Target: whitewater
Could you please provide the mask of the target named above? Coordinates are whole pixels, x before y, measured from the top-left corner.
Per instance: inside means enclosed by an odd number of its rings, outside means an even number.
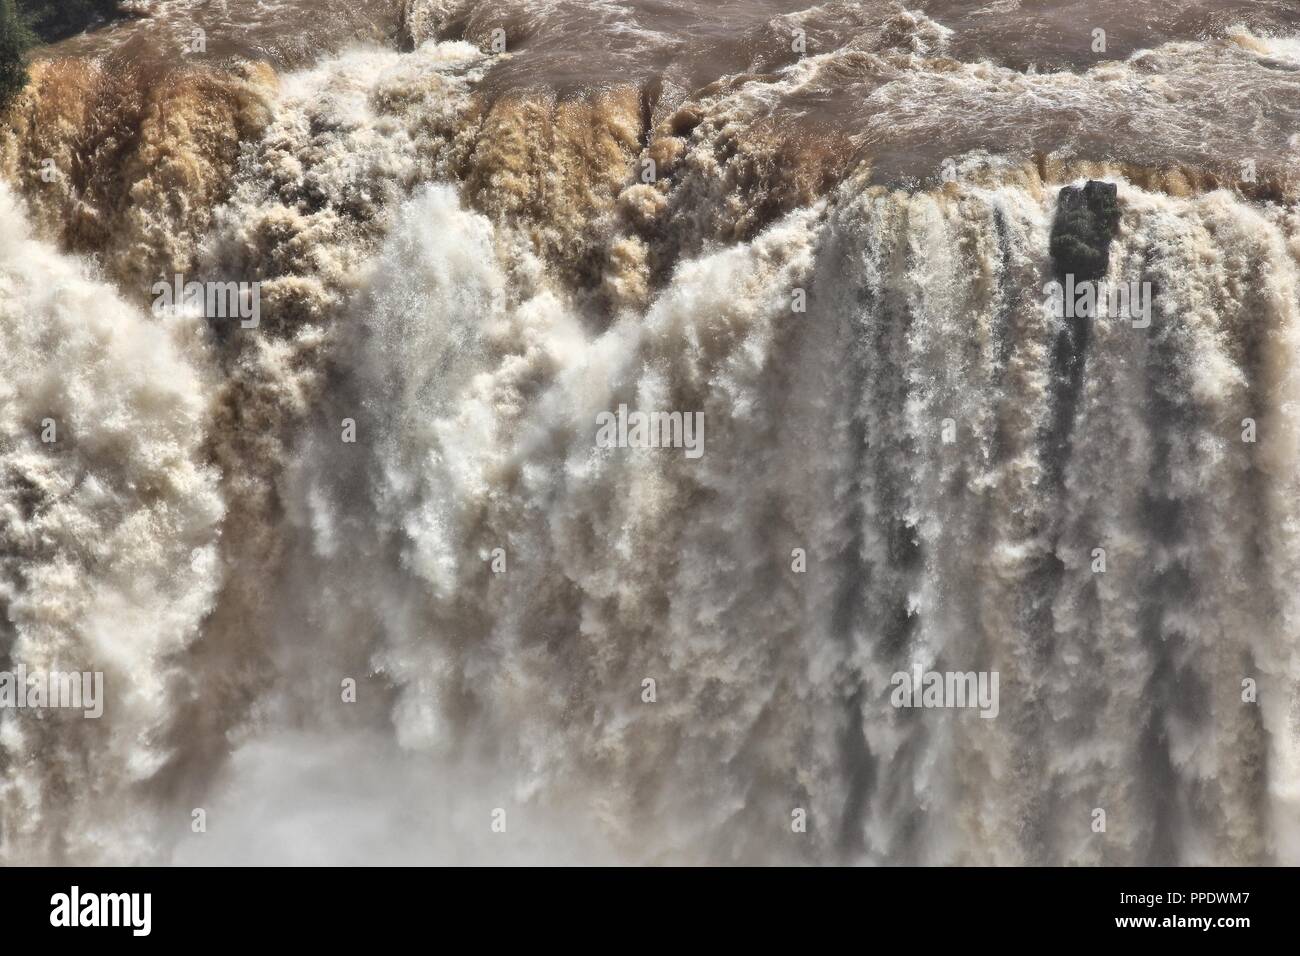
[[[1287,5],[1171,2],[1149,20],[1100,4],[1113,44],[1101,58],[1067,2],[1013,30],[1003,3],[976,17],[960,4],[511,0],[264,4],[250,28],[235,15],[180,2],[40,52],[0,140],[0,670],[103,672],[103,716],[0,708],[0,863],[1300,864],[1300,224],[1300,24]],[[257,327],[153,307],[153,284],[177,276],[260,284]],[[1067,274],[1150,292],[1149,322],[1060,314],[1045,289]],[[599,422],[624,410],[702,415],[701,452],[598,441]],[[996,707],[897,706],[893,676],[917,672],[995,674]],[[173,55],[194,21],[211,33],[208,59]],[[291,34],[311,12],[320,32],[305,49]]]

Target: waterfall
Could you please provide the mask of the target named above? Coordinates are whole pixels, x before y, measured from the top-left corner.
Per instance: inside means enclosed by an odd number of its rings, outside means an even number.
[[[1241,31],[1216,40],[1178,40],[1102,66],[1039,75],[967,56],[936,5],[862,25],[837,4],[762,19],[753,36],[852,29],[853,42],[699,92],[609,87],[585,97],[500,88],[478,37],[497,9],[442,1],[403,5],[411,50],[356,46],[272,77],[249,68],[201,81],[185,71],[148,95],[178,116],[138,143],[78,160],[77,182],[40,186],[38,159],[95,140],[71,88],[45,81],[79,60],[39,66],[1,153],[10,182],[0,195],[0,666],[103,671],[105,717],[0,709],[0,861],[89,863],[1296,864],[1300,858],[1300,227],[1290,158],[1267,162],[1278,130],[1254,127],[1260,179],[1238,189],[1211,160],[1178,154],[1172,163],[992,154],[986,141],[952,152],[954,175],[896,177],[882,128],[786,131],[774,104],[870,79],[874,106],[897,119],[907,81],[984,101],[991,128],[1008,122],[1010,85],[1034,89],[1033,115],[1075,108],[1084,89],[1148,99],[1206,63],[1295,92],[1294,41]],[[197,280],[260,283],[259,327],[150,309],[149,283],[180,271]],[[603,446],[598,422],[619,410],[700,415],[702,448]],[[898,706],[895,687],[927,673],[996,675],[996,707]],[[1189,78],[1150,133],[1157,141],[1208,109]],[[1118,290],[1123,308],[1063,312],[1052,285]],[[898,121],[899,138],[930,135],[924,110]],[[193,206],[172,202],[180,180],[198,184]]]

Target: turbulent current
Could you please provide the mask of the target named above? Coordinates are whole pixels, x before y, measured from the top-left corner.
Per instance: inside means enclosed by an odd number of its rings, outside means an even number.
[[[159,1],[36,54],[0,136],[0,670],[103,672],[103,717],[52,707],[0,707],[0,863],[1300,864],[1300,11],[1292,2],[799,2],[795,0]],[[996,674],[996,707],[898,706],[896,675]],[[700,420],[699,452],[599,440],[602,419],[658,409]],[[255,283],[257,323],[196,308],[157,309],[155,282]],[[1053,282],[1133,290],[1130,311],[1079,316],[1052,299]]]

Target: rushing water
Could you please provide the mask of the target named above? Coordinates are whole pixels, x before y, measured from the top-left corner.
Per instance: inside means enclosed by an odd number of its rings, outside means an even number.
[[[922,2],[413,0],[397,3],[163,1],[42,52],[0,147],[0,666],[104,671],[105,717],[0,710],[0,862],[1300,863],[1300,191],[1300,10],[1286,2]],[[153,282],[174,276],[260,283],[260,323],[150,313]],[[702,413],[704,450],[599,447],[597,417],[622,407]],[[892,675],[913,670],[997,673],[997,712],[893,706]],[[1067,274],[1150,291],[1146,317],[1061,318],[1045,302],[1044,285]],[[207,49],[184,52],[196,25]]]

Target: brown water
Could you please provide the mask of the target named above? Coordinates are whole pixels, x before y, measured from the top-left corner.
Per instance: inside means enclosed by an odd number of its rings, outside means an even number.
[[[254,58],[287,69],[352,43],[407,44],[429,40],[464,40],[487,50],[497,29],[504,30],[508,55],[499,58],[479,89],[487,99],[534,90],[569,101],[588,99],[603,89],[635,87],[652,122],[660,122],[686,101],[699,100],[739,122],[768,129],[789,142],[819,140],[842,171],[853,156],[872,160],[878,181],[933,180],[944,166],[983,151],[1019,163],[1038,157],[1198,169],[1232,182],[1248,161],[1269,182],[1295,177],[1300,126],[1300,46],[1283,39],[1300,28],[1300,5],[1280,0],[1176,0],[1139,4],[1118,0],[1004,0],[992,3],[946,0],[831,2],[818,4],[789,0],[400,0],[360,3],[332,0],[157,0],[146,18],[121,22],[57,45],[47,55],[108,56],[111,60],[176,66]],[[196,25],[206,32],[207,54],[182,53]],[[1105,29],[1105,51],[1093,51],[1093,28]],[[804,31],[806,54],[793,51],[797,31]]]
[[[403,3],[157,1],[149,18],[117,23],[44,52],[0,137],[0,655],[34,669],[55,663],[107,672],[104,721],[0,710],[0,862],[475,862],[1161,864],[1300,863],[1300,418],[1300,194],[1296,172],[1300,55],[1295,3],[860,3],[409,0]],[[1055,236],[1067,185],[1105,178],[1118,206],[1104,261],[1109,280],[1150,289],[1148,322],[1066,323],[1043,302],[1044,283],[1066,267]],[[593,445],[593,417],[622,405],[698,411],[707,423],[703,453]],[[149,311],[153,283],[176,276],[259,283],[260,325]],[[916,668],[1001,674],[999,714],[894,706],[890,683]],[[220,822],[200,839],[188,829],[195,806]],[[196,22],[207,32],[206,53],[180,52]],[[509,838],[487,828],[495,807],[509,808]],[[789,829],[794,807],[809,811],[806,834]],[[500,26],[508,52],[484,53]]]
[[[885,0],[815,3],[797,0],[421,0],[139,0],[134,16],[60,43],[49,53],[68,56],[97,55],[125,49],[138,58],[173,59],[181,55],[195,27],[205,31],[209,57],[264,57],[280,65],[299,62],[353,41],[463,39],[487,48],[494,29],[504,29],[512,58],[496,68],[499,83],[547,85],[559,89],[588,89],[610,84],[664,77],[692,90],[731,73],[771,71],[794,61],[789,39],[796,28],[805,31],[810,56],[848,48],[904,9],[922,13],[952,31],[944,52],[963,62],[982,60],[1016,70],[1079,70],[1168,42],[1222,36],[1237,25],[1262,35],[1291,33],[1300,22],[1300,6],[1287,0],[1161,0],[1136,5],[1125,0],[918,0],[905,4]],[[1106,29],[1106,51],[1092,51],[1092,29]]]
[[[235,58],[263,59],[280,68],[306,65],[317,57],[352,42],[398,43],[400,32],[400,0],[368,0],[354,3],[347,0],[140,0],[129,7],[131,16],[66,40],[38,53],[42,56],[105,56],[118,63],[159,63],[176,66],[186,63],[219,63]],[[203,30],[204,52],[191,52],[195,30]]]

